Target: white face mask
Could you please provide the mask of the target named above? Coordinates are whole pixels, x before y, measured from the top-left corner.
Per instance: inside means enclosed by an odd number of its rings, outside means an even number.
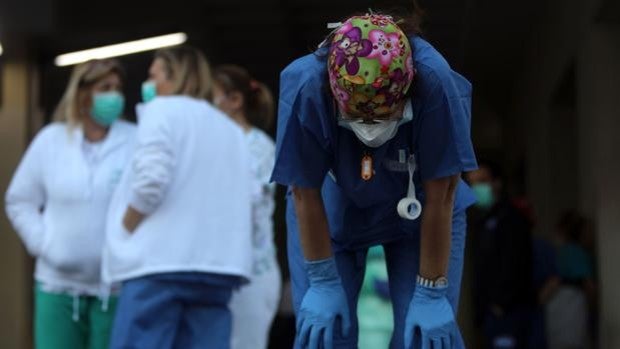
[[[378,121],[373,124],[367,124],[359,122],[354,122],[350,123],[350,128],[355,134],[359,140],[369,147],[377,148],[384,144],[395,136],[398,130],[399,120],[394,120],[392,121]]]
[[[403,112],[403,117],[399,120],[391,120],[387,121],[383,120],[376,120],[374,124],[370,124],[364,123],[360,120],[359,122],[347,122],[343,121],[339,123],[339,125],[348,129],[355,133],[358,139],[366,145],[370,147],[376,148],[381,146],[393,138],[396,134],[400,125],[412,120],[413,116],[412,106],[410,101],[407,101]]]

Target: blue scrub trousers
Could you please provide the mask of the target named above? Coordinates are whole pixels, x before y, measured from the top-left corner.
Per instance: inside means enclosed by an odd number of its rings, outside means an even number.
[[[384,244],[391,296],[394,312],[394,330],[389,349],[404,349],[404,328],[407,311],[414,292],[419,265],[419,250],[420,244],[419,231],[405,238]],[[335,330],[334,347],[340,349],[357,349],[358,334],[357,313],[357,302],[365,271],[367,248],[353,251],[336,249],[335,256],[337,265],[348,300],[352,328],[348,337],[342,337],[339,329]],[[304,266],[304,260],[299,240],[298,228],[293,199],[288,199],[286,216],[288,235],[287,244],[294,310],[297,314],[309,284]],[[458,309],[459,296],[464,258],[464,254],[466,227],[466,217],[465,210],[454,214],[452,224],[452,241],[448,275],[449,285],[447,297],[454,310],[455,316]],[[459,331],[454,349],[464,349],[465,345]],[[296,339],[295,348],[300,348]]]
[[[129,280],[124,283],[118,303],[116,316],[113,329],[110,349],[226,349],[230,348],[230,338],[232,319],[228,306],[234,286],[229,284],[208,282],[194,276],[190,278],[179,278],[180,272],[170,274],[158,274]]]

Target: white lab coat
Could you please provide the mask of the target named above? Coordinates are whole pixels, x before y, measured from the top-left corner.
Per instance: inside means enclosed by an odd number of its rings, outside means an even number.
[[[133,124],[123,121],[117,121],[111,127],[106,137],[87,158],[83,150],[84,138],[82,128],[78,127],[70,131],[65,123],[52,123],[39,132],[26,152],[14,175],[5,197],[7,214],[30,254],[36,258],[35,279],[50,289],[98,296],[101,289],[100,267],[105,231],[105,223],[109,201],[115,188],[119,181],[131,155],[136,128]]]
[[[103,261],[103,277],[110,282],[121,281],[152,274],[189,271],[213,273],[249,277],[251,269],[251,192],[249,157],[242,130],[208,102],[184,96],[164,96],[138,107],[138,139],[130,170],[126,172],[113,198],[107,221],[107,235]],[[131,235],[122,225],[122,219],[128,204],[147,216]]]

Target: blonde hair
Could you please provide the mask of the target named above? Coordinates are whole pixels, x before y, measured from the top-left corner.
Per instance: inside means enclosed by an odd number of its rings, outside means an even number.
[[[162,59],[165,66],[167,76],[173,83],[173,94],[180,94],[211,101],[213,85],[211,70],[207,60],[201,52],[193,47],[185,46],[177,46],[179,47],[168,48],[160,50],[155,53],[155,59]]]
[[[106,76],[112,73],[118,74],[122,79],[124,76],[124,71],[118,60],[114,59],[106,59],[102,60],[93,60],[77,65],[73,70],[68,84],[64,94],[57,107],[53,115],[54,120],[59,121],[65,121],[70,128],[76,127],[81,122],[80,104],[89,88]]]

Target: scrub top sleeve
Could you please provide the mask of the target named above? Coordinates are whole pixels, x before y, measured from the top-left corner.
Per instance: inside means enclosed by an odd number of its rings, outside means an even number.
[[[422,181],[447,177],[476,169],[477,167],[474,151],[470,136],[471,110],[471,85],[466,79],[454,72],[440,76],[429,74],[432,81],[428,93],[425,98],[425,104],[420,113],[417,142],[416,146],[418,150],[418,163]]]
[[[283,97],[290,93],[287,84],[283,81],[281,85],[280,101],[279,106],[275,164],[271,179],[279,184],[310,188],[319,188],[331,166],[331,157],[328,151],[328,142],[325,136],[324,126],[321,122],[320,107],[318,107],[316,101],[306,97],[303,89],[299,89],[299,93],[293,103]],[[319,90],[311,93],[319,93]]]

